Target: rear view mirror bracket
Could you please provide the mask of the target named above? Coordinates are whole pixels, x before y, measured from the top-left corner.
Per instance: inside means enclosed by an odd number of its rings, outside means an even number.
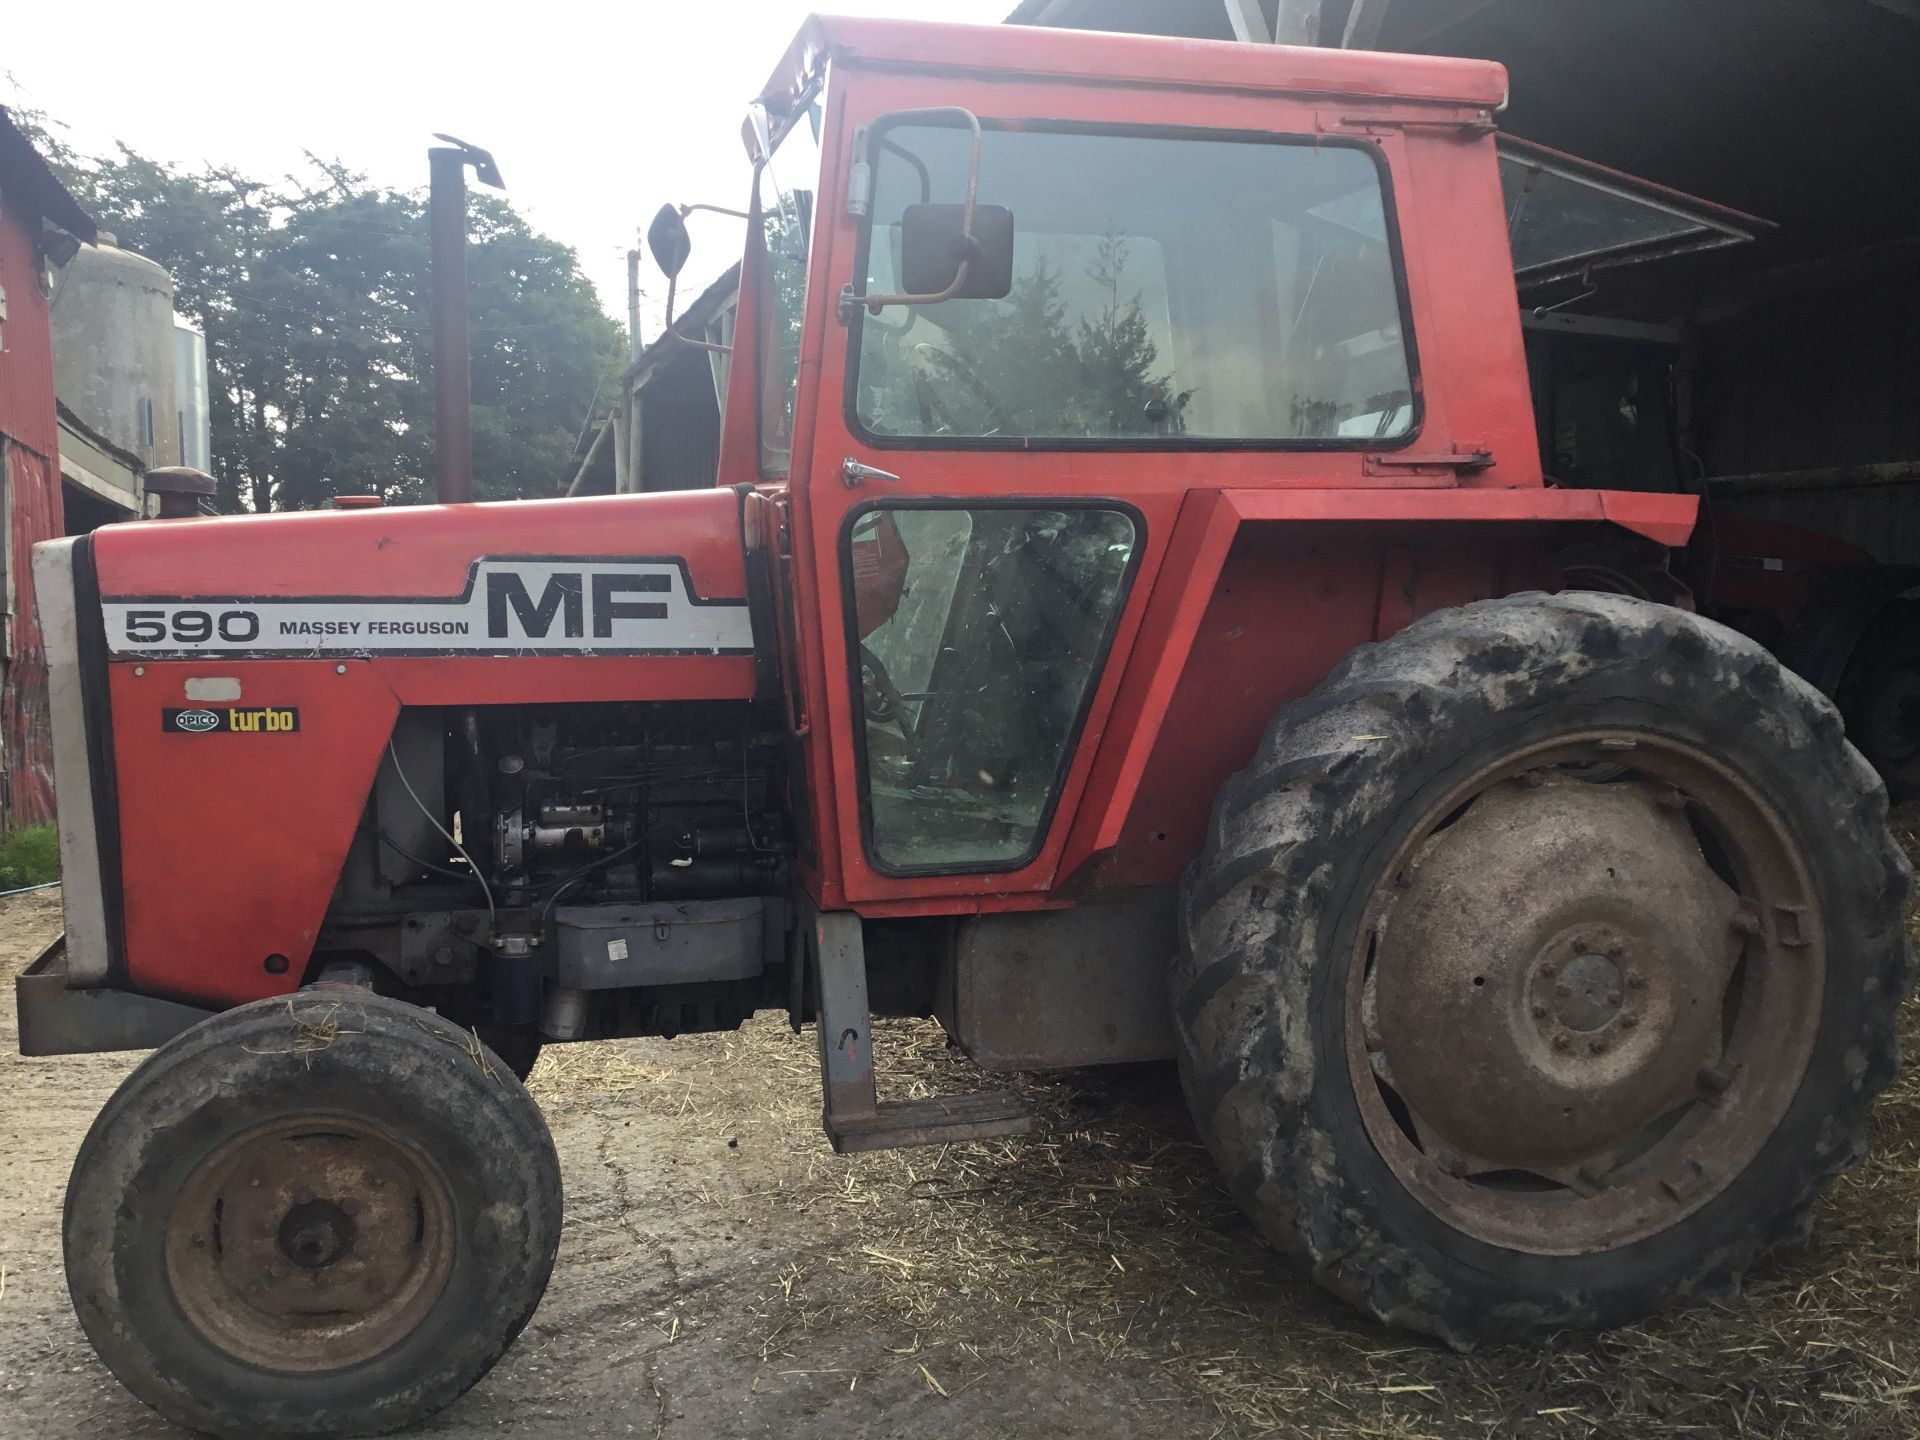
[[[743,219],[751,219],[746,212],[709,204],[695,203],[679,205],[666,204],[657,212],[646,233],[647,246],[668,282],[664,328],[667,334],[689,346],[719,353],[731,353],[731,346],[698,339],[674,328],[678,276],[690,254],[691,242],[685,223],[686,217],[695,210],[709,211]],[[760,167],[756,164],[756,179]]]
[[[936,304],[963,295],[970,276],[982,260],[982,249],[975,225],[982,152],[982,125],[976,114],[961,106],[942,106],[891,112],[877,120],[871,130],[878,135],[898,124],[939,119],[959,119],[971,131],[971,145],[964,200],[961,210],[959,238],[961,249],[953,278],[943,289],[917,293],[857,294],[852,284],[845,285],[839,297],[837,311],[840,324],[849,325],[862,307],[875,316],[888,306],[915,306]]]

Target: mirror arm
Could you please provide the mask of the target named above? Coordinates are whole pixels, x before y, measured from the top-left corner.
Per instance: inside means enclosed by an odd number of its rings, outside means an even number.
[[[848,325],[861,306],[876,315],[889,306],[912,306],[936,304],[952,298],[963,289],[980,245],[973,232],[982,155],[982,128],[978,116],[964,107],[946,106],[893,112],[881,118],[891,125],[936,118],[960,118],[971,130],[972,142],[962,219],[962,240],[968,250],[961,258],[952,281],[940,292],[924,294],[857,294],[850,282],[844,287],[838,300],[837,313],[841,324]]]
[[[686,345],[713,352],[731,354],[733,347],[697,339],[675,328],[674,315],[677,291],[677,276],[669,276],[665,318],[663,329],[664,334]],[[719,208],[685,206],[683,210],[694,208]]]
[[[674,319],[677,291],[677,273],[669,276],[663,333],[688,346],[716,353],[731,354],[734,346],[714,343],[695,338],[675,328]],[[696,210],[708,211],[751,222],[753,217],[751,212],[712,204],[697,202],[679,205],[675,208],[683,219]],[[755,162],[754,175],[756,185],[764,162]]]

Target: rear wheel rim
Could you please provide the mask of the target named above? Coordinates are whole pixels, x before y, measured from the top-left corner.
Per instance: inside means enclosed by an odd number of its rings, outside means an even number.
[[[450,1191],[438,1169],[420,1150],[385,1124],[357,1115],[309,1114],[278,1119],[251,1128],[220,1145],[190,1173],[169,1214],[165,1245],[168,1281],[185,1319],[207,1342],[239,1361],[277,1372],[317,1372],[347,1368],[384,1354],[416,1330],[443,1296],[453,1267],[456,1231]]]
[[[1563,1257],[1618,1249],[1677,1225],[1731,1185],[1773,1134],[1800,1089],[1818,1029],[1826,970],[1825,931],[1809,867],[1783,818],[1755,785],[1695,745],[1648,730],[1595,729],[1528,746],[1484,767],[1431,803],[1386,866],[1350,958],[1345,1000],[1348,1072],[1370,1140],[1402,1186],[1428,1211],[1471,1238],[1507,1249]]]

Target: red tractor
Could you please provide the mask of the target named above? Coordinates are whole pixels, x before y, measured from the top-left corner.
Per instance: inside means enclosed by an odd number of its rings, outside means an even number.
[[[1753,1262],[1805,1231],[1816,1194],[1861,1154],[1867,1107],[1896,1071],[1908,868],[1885,828],[1886,794],[1825,699],[1748,638],[1678,607],[1560,588],[1563,554],[1611,538],[1684,546],[1694,498],[1548,485],[1539,460],[1495,132],[1506,76],[1486,62],[1006,29],[815,20],[772,77],[745,130],[756,169],[716,488],[589,499],[156,521],[44,546],[35,569],[53,671],[67,935],[20,983],[22,1049],[35,1054],[159,1045],[103,1110],[78,1155],[66,1202],[67,1277],[88,1337],[130,1390],[178,1422],[228,1437],[361,1434],[408,1424],[469,1388],[510,1344],[542,1296],[559,1240],[562,1177],[540,1112],[517,1081],[543,1043],[726,1030],[767,1009],[818,1030],[827,1134],[841,1151],[1020,1133],[1029,1120],[1008,1096],[879,1101],[870,1017],[933,1014],[979,1065],[1006,1070],[1176,1058],[1200,1133],[1259,1231],[1365,1313],[1463,1345],[1620,1323],[1734,1289]],[[687,240],[669,212],[655,248],[677,270]]]

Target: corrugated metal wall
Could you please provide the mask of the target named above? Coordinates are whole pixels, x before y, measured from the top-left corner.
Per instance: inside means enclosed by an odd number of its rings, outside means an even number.
[[[0,785],[5,786],[0,823],[6,827],[52,820],[54,804],[46,659],[39,631],[30,566],[32,544],[64,532],[57,456],[57,418],[48,308],[42,290],[31,230],[0,199],[0,286],[6,294],[6,317],[0,335],[0,464],[6,508],[6,553],[7,649],[0,661]]]
[[[1905,483],[1854,484],[1835,482],[1805,489],[1739,492],[1715,488],[1716,503],[1733,512],[1802,527],[1849,542],[1884,563],[1920,564],[1920,473]]]
[[[1920,245],[1910,243],[1844,259],[1803,277],[1785,276],[1709,331],[1700,369],[1699,427],[1710,474],[1721,475],[1836,469],[1920,458]]]
[[[1920,563],[1920,243],[1907,241],[1766,279],[1732,314],[1709,329],[1700,359],[1697,415],[1701,447],[1716,498],[1741,513],[1807,527],[1849,541],[1887,562]]]
[[[8,827],[46,822],[55,817],[47,661],[39,626],[30,562],[33,544],[62,534],[61,486],[56,463],[15,444],[7,445],[11,584],[14,615],[11,626],[12,649],[7,661],[4,686],[0,686],[0,736],[4,736],[5,819]]]
[[[0,195],[0,285],[6,292],[6,317],[0,337],[0,432],[44,457],[57,455],[57,425],[51,339],[46,297],[42,294],[31,235],[37,233],[38,221],[31,232],[15,213],[7,209],[4,195]]]

